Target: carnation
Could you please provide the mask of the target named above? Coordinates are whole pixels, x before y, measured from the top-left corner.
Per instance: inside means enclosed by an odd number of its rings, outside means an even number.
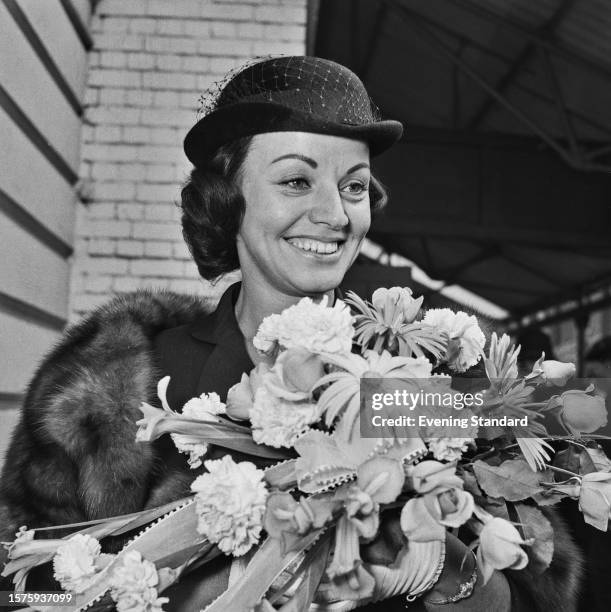
[[[67,540],[65,544],[59,546],[53,560],[54,577],[65,590],[80,593],[84,592],[97,571],[96,562],[101,550],[98,540],[88,535],[82,534],[76,534]]]
[[[468,449],[468,445],[475,441],[471,438],[461,438],[444,437],[440,438],[431,438],[427,440],[428,445],[430,450],[438,461],[450,461],[459,460],[464,452]]]
[[[458,372],[463,372],[479,362],[485,343],[485,337],[478,324],[477,318],[473,315],[468,315],[461,311],[455,313],[449,308],[442,309],[432,309],[427,312],[422,322],[448,334],[449,340],[448,350],[445,360],[450,368]]]
[[[203,394],[198,397],[190,399],[184,406],[182,411],[182,415],[189,418],[204,421],[215,421],[217,415],[225,413],[225,406],[221,401],[217,393]],[[188,463],[192,470],[202,466],[201,458],[207,453],[208,446],[198,438],[183,434],[171,434],[171,437],[179,452],[189,455]]]
[[[196,507],[198,515],[197,531],[207,537],[210,542],[217,544],[220,550],[229,555],[240,556],[244,554],[259,541],[267,495],[267,491],[263,479],[265,473],[250,462],[236,463],[229,454],[220,459],[204,461],[204,465],[208,472],[197,477],[191,485],[191,489],[196,495]]]
[[[263,384],[256,392],[250,414],[253,438],[255,442],[275,447],[292,447],[297,437],[307,431],[310,425],[320,417],[317,405],[306,401],[292,401],[278,397]]]
[[[156,587],[159,581],[158,575],[154,563],[142,558],[141,553],[135,550],[131,550],[122,555],[122,563],[114,571],[110,580],[111,596],[116,603],[117,612],[163,612],[162,606],[170,600],[166,597],[158,597]]]
[[[284,349],[295,348],[302,348],[314,353],[345,353],[351,351],[354,329],[352,322],[353,318],[347,305],[339,299],[332,307],[327,306],[328,299],[325,295],[319,304],[308,298],[303,298],[296,304],[286,309],[281,314],[274,314],[264,319],[253,341],[254,345],[259,351],[270,354],[277,345]]]

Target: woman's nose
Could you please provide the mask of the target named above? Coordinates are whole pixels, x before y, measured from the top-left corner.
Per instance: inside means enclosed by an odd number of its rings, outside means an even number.
[[[334,186],[329,188],[321,189],[315,196],[315,202],[310,210],[310,219],[313,223],[326,225],[333,229],[341,229],[348,225],[349,220],[344,207],[344,202],[338,188]]]

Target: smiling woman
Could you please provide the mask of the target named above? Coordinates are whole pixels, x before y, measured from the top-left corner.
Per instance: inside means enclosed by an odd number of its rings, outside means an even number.
[[[283,57],[256,62],[232,75],[206,113],[185,138],[185,152],[195,167],[181,195],[183,233],[202,277],[211,280],[240,267],[243,281],[229,288],[214,311],[198,300],[165,295],[139,295],[110,304],[70,331],[66,340],[46,359],[30,388],[22,420],[16,431],[3,474],[0,512],[6,540],[23,524],[34,527],[89,520],[155,507],[188,495],[193,478],[205,468],[191,470],[166,435],[153,443],[136,443],[135,432],[141,400],[154,397],[154,380],[170,375],[167,397],[170,407],[179,410],[187,401],[204,393],[215,393],[224,402],[229,389],[257,364],[270,358],[254,348],[253,339],[263,320],[306,298],[335,300],[338,285],[353,262],[371,223],[371,213],[385,204],[385,191],[370,173],[370,156],[383,152],[402,136],[401,123],[379,119],[361,81],[345,67],[319,58]],[[448,532],[444,550],[421,569],[427,587],[415,591],[427,608],[451,610],[507,610],[521,602],[523,609],[542,609],[557,592],[559,580],[571,586],[575,579],[568,570],[563,546],[574,554],[568,542],[557,548],[556,565],[544,576],[525,580],[515,589],[503,572],[494,571],[486,585],[465,544]],[[231,564],[220,558],[168,590],[174,611],[201,609],[227,588]],[[400,558],[398,567],[381,567],[375,578],[378,599],[403,596],[380,604],[379,610],[403,609],[410,587]],[[387,566],[397,558],[398,539],[392,537],[393,521],[389,521],[369,546],[369,562],[382,559]],[[348,609],[344,603],[320,600],[317,609]],[[210,445],[205,458],[217,459],[229,451]],[[575,592],[557,595],[571,606]]]

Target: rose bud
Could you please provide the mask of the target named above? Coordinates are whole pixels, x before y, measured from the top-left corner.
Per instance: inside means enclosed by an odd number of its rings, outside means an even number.
[[[593,472],[583,476],[581,486],[579,497],[579,508],[584,516],[584,521],[589,524],[602,531],[607,531],[611,508],[611,473],[605,472]]]
[[[314,385],[324,376],[324,367],[322,359],[319,356],[301,348],[295,348],[287,350],[280,355],[276,363],[281,367],[282,379],[286,386],[293,391],[298,391],[309,394]]]
[[[563,393],[559,398],[561,406],[559,417],[563,425],[576,436],[582,433],[591,433],[607,425],[607,413],[604,397],[597,395],[592,395],[586,392],[579,390],[571,390]]]
[[[237,420],[246,420],[249,418],[250,410],[254,401],[254,397],[251,388],[249,376],[243,372],[240,382],[232,386],[229,390],[227,395],[226,410],[226,414],[231,418]]]
[[[473,514],[474,502],[472,495],[459,488],[449,488],[439,493],[432,493],[424,496],[424,502],[430,514],[441,524],[447,527],[456,528],[464,524]]]
[[[575,364],[562,362],[554,360],[546,360],[539,365],[544,379],[549,386],[554,385],[559,387],[563,387],[569,379],[575,376],[576,371]]]
[[[479,545],[477,553],[477,561],[484,578],[484,584],[489,580],[494,570],[513,569],[523,569],[528,563],[528,556],[521,546],[531,544],[533,540],[523,540],[515,527],[507,520],[494,516],[485,523],[479,536]]]

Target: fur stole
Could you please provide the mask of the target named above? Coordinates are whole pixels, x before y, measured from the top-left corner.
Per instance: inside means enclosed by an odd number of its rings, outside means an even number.
[[[64,338],[44,360],[29,387],[20,419],[7,454],[0,484],[0,540],[11,541],[19,526],[40,527],[80,521],[132,512],[162,504],[189,494],[189,485],[195,475],[189,468],[180,473],[165,470],[155,445],[135,442],[136,420],[141,417],[138,407],[143,400],[154,401],[158,377],[152,347],[155,336],[164,329],[188,323],[214,309],[215,303],[198,298],[166,293],[139,292],[118,297],[69,329]],[[581,555],[561,520],[553,510],[545,510],[555,529],[555,554],[550,568],[540,576],[527,571],[505,573],[512,587],[512,609],[568,612],[575,611],[581,570]]]

